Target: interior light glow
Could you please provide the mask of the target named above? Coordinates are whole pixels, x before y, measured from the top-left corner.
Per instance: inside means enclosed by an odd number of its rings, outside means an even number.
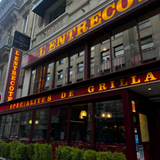
[[[32,120],[31,121],[30,119],[29,124],[32,124]]]

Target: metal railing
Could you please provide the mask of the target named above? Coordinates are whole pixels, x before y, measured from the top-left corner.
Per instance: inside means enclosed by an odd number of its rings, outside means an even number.
[[[0,41],[0,49],[2,49],[4,47],[12,47],[13,40],[13,36],[9,35],[7,35],[1,40]]]
[[[8,7],[7,5],[6,7],[0,14],[0,21],[4,16],[12,7],[13,6],[15,6],[19,8],[22,4],[24,0],[11,0],[9,4],[8,3]]]

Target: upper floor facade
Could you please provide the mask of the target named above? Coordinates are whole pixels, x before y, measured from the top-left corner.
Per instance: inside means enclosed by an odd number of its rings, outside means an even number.
[[[9,53],[12,43],[15,29],[32,38],[31,41],[30,48],[27,52],[23,52],[24,56],[25,65],[22,65],[21,75],[19,79],[19,84],[17,94],[17,98],[22,97],[65,86],[105,75],[108,75],[156,61],[160,60],[160,30],[158,26],[160,25],[160,17],[158,1],[154,0],[141,0],[127,0],[123,1],[119,0],[84,0],[80,1],[76,0],[56,0],[51,2],[46,0],[13,0],[9,1],[2,1],[0,7],[1,14],[0,15],[0,54],[3,58],[0,64],[0,91],[3,91],[5,79],[5,74],[7,69]],[[53,47],[53,41],[59,36],[59,46],[54,50],[50,50],[47,55],[42,55],[45,51],[47,52],[48,47]],[[33,56],[34,51],[38,53],[36,58],[33,62],[26,61],[27,57]],[[69,43],[65,43],[62,45],[65,32],[66,34],[66,38],[71,38]],[[71,31],[72,31],[73,37],[72,39]],[[121,12],[119,8],[123,9]],[[7,51],[5,53],[3,48]],[[51,46],[46,46],[48,44]]]

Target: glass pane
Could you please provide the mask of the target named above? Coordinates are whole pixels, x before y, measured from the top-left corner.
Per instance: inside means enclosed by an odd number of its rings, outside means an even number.
[[[13,120],[11,129],[11,133],[10,137],[18,138],[19,131],[20,121],[21,113],[15,113],[17,114],[13,114]]]
[[[116,29],[112,31],[112,35],[113,35],[111,39],[112,39],[112,58],[113,70],[114,72],[135,66],[140,65],[141,63],[139,47],[138,40],[138,35],[135,21],[133,21],[126,24],[124,25],[126,26],[121,26],[121,27]],[[126,28],[128,26],[133,26],[124,30],[120,29],[122,28]],[[122,35],[117,37],[116,35]],[[119,32],[119,30],[122,30],[122,31]]]
[[[29,141],[30,133],[30,131],[32,123],[32,112],[26,112],[22,113],[22,114],[20,126],[19,140],[25,140]]]
[[[115,100],[111,101],[105,101],[99,102],[95,104],[95,119],[96,127],[95,125],[96,133],[96,142],[111,143],[125,143],[125,134],[124,123],[123,108],[122,101],[120,100]]]
[[[82,81],[84,78],[84,47],[81,47],[73,51],[71,51],[71,53],[70,57],[73,57],[72,61],[70,58],[70,68],[72,68],[72,73],[69,78],[69,83],[75,83],[79,81]]]
[[[13,117],[12,119],[12,115],[7,115],[5,124],[4,129],[4,136],[8,138],[9,138],[11,128]]]
[[[36,69],[32,70],[31,81],[30,94],[39,93],[43,91],[48,90],[52,88],[53,74],[53,67],[54,63],[53,62],[51,63],[48,64],[48,63],[37,67]]]
[[[53,141],[53,140],[56,141],[66,141],[67,139],[67,130],[68,114],[68,107],[55,107],[57,108],[52,108],[51,115],[51,119],[50,134],[50,140]]]
[[[92,103],[87,103],[85,104],[81,104],[73,105],[71,106],[71,110],[70,127],[70,141],[73,142],[92,142]]]
[[[0,116],[0,137],[2,137],[4,127],[5,119],[6,116]]]
[[[56,62],[56,66],[55,79],[55,85],[54,83],[55,88],[67,85],[67,80],[68,68],[67,70],[68,66],[68,57],[67,57],[68,55],[66,54],[62,57],[58,57]]]
[[[145,17],[142,21],[140,19],[139,25],[144,24],[143,30],[142,28],[140,31],[141,49],[142,51],[143,63],[147,63],[153,61],[159,60],[160,58],[160,28],[158,27],[160,24],[159,14],[154,16],[147,19],[146,21]],[[142,16],[141,18],[143,18]]]
[[[33,136],[32,141],[35,142],[39,140],[44,141],[46,140],[47,134],[48,120],[49,114],[49,110],[47,109],[43,110],[40,110],[36,111],[36,113],[34,125]]]
[[[91,51],[91,64],[90,68],[91,72],[91,78],[110,73],[111,71],[110,53],[110,42],[109,35],[105,35],[105,36],[99,38],[94,41],[93,44],[90,49]]]

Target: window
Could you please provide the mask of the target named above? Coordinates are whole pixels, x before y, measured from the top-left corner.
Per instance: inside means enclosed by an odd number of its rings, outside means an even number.
[[[104,41],[103,40],[102,44],[108,43],[109,41],[109,39],[108,39]]]
[[[141,45],[142,51],[150,50],[151,49],[155,46],[154,45],[153,41],[152,36],[150,36],[148,37],[142,38],[141,41]]]
[[[52,108],[51,112],[54,114],[51,114],[50,133],[49,131],[50,135],[50,140],[53,141],[51,140],[58,141],[66,141],[67,139],[67,126],[68,118],[68,114],[65,113],[68,113],[68,107],[62,106],[64,107],[57,107]],[[58,112],[59,114],[55,116],[54,113],[55,113]]]
[[[11,130],[11,136],[9,137],[13,137],[16,138],[17,137],[18,139],[18,134],[19,130],[20,122],[21,113],[15,113],[17,114],[13,114],[12,118],[13,120]]]
[[[21,122],[20,123],[20,127],[19,140],[23,140],[23,138],[24,138],[29,141],[30,133],[32,122],[32,112],[24,112],[23,114],[22,112]]]
[[[101,53],[101,62],[102,62],[106,61],[110,59],[110,54],[109,50],[106,51]]]
[[[151,25],[150,24],[149,18],[148,20],[146,20],[142,22],[139,23],[139,30],[143,29]]]
[[[70,141],[74,143],[75,142],[91,142],[92,140],[92,118],[91,120],[92,114],[92,103],[87,103],[83,104],[79,104],[73,105],[71,107],[70,126]]]
[[[47,81],[50,81],[50,73],[47,73]]]
[[[78,52],[78,57],[80,57],[84,55],[84,51],[83,51],[79,53]]]
[[[57,85],[57,87],[62,87],[62,85]]]
[[[40,110],[36,111],[35,121],[34,124],[33,137],[32,141],[34,142],[38,142],[36,141],[39,140],[45,141],[47,136],[48,120],[49,114],[49,110],[47,109],[43,109],[45,110]]]
[[[91,49],[91,51],[94,51],[94,46],[92,46]]]
[[[62,59],[60,60],[59,61],[59,65],[63,64],[63,59]]]
[[[74,67],[70,66],[70,77],[73,73],[73,68]]]
[[[49,23],[56,19],[57,18],[65,12],[66,4],[66,0],[58,0],[53,6],[53,8],[52,6],[50,10],[52,10],[50,13],[50,18]]]
[[[120,46],[116,46],[114,49],[115,57],[119,56],[123,56],[124,54],[123,45],[118,45]]]
[[[58,75],[58,79],[63,79],[63,70],[61,70],[57,72]]]
[[[95,129],[96,132],[95,137],[96,143],[100,142],[107,143],[125,143],[125,135],[124,120],[123,109],[123,105],[121,100],[113,100],[109,101],[105,101],[97,102],[95,105],[95,122],[96,124]]]
[[[53,63],[45,63],[47,64],[43,64],[32,70],[31,80],[30,89],[30,95],[35,93],[39,93],[46,90],[46,87],[49,87],[51,90],[51,85],[53,85],[49,82],[52,80],[51,74],[52,76],[53,71],[51,67],[53,66]]]
[[[117,34],[114,36],[115,39],[122,36],[123,34],[123,32],[121,32]]]
[[[12,123],[12,115],[7,115],[6,120],[4,127],[4,135],[5,137],[9,137]]]
[[[93,66],[94,68],[94,58],[95,57],[91,58],[91,64],[90,64],[92,69]]]
[[[49,69],[51,66],[51,62],[48,66]]]
[[[70,61],[74,60],[73,59],[73,56],[70,56]]]
[[[22,33],[26,33],[27,25],[28,19],[28,15],[24,17],[22,29]]]
[[[77,64],[77,72],[83,72],[83,62],[81,62]]]
[[[0,116],[0,137],[2,137],[4,126],[5,120],[5,116]]]

